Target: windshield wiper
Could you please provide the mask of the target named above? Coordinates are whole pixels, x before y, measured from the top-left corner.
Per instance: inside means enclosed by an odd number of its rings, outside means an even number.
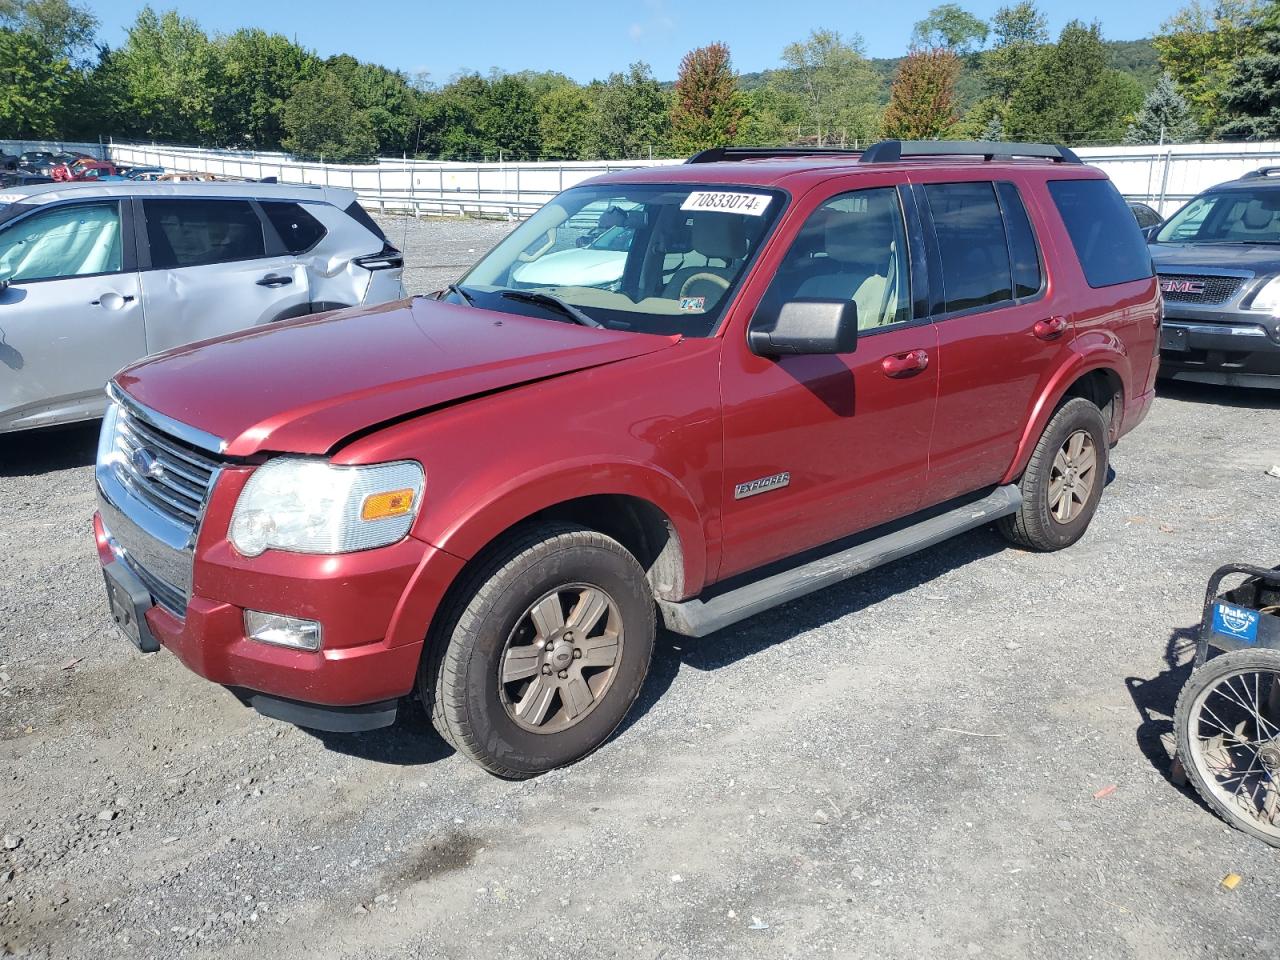
[[[602,324],[577,307],[551,294],[539,292],[516,290],[504,290],[501,294],[504,298],[551,307],[581,325],[596,328],[603,328]]]
[[[473,296],[456,283],[450,283],[445,288],[446,292],[456,294],[467,306],[475,306],[475,301]]]

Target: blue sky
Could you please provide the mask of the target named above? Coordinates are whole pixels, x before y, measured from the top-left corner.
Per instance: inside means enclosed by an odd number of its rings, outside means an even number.
[[[555,69],[581,81],[604,76],[638,59],[650,63],[658,79],[674,79],[679,60],[688,49],[716,41],[728,42],[738,71],[748,72],[777,66],[782,47],[819,26],[863,35],[869,56],[896,56],[905,51],[913,24],[941,0],[858,2],[854,0],[734,0],[464,0],[447,3],[426,2],[323,0],[283,3],[258,0],[154,0],[156,9],[174,8],[200,22],[208,32],[229,32],[246,25],[282,33],[324,56],[343,53],[412,73],[424,71],[441,84],[462,70]],[[1148,0],[1142,5],[1105,0],[1041,1],[1054,33],[1070,19],[1099,20],[1108,39],[1135,39],[1151,35],[1185,0]],[[101,21],[100,38],[114,46],[124,41],[124,29],[145,4],[139,0],[87,0]],[[1010,0],[971,0],[960,5],[985,18]]]

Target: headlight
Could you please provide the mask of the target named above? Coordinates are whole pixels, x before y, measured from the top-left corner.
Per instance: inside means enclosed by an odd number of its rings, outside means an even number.
[[[1280,315],[1280,276],[1270,279],[1255,293],[1249,305],[1249,309],[1274,315]]]
[[[339,554],[384,546],[400,540],[408,533],[418,510],[424,486],[424,472],[420,463],[404,461],[367,466],[338,466],[319,459],[284,457],[270,460],[254,472],[240,494],[230,525],[230,541],[241,554],[254,558],[268,549],[317,554]]]

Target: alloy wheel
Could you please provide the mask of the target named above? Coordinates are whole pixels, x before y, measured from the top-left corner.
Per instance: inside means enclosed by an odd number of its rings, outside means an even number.
[[[1096,445],[1092,436],[1088,431],[1082,429],[1074,432],[1066,439],[1055,456],[1050,475],[1048,490],[1048,500],[1050,515],[1059,523],[1066,524],[1078,517],[1088,503],[1096,485],[1099,459]]]

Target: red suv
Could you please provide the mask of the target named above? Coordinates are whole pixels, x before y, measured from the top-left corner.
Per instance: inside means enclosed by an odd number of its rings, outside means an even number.
[[[387,725],[415,689],[448,742],[495,774],[523,778],[578,759],[602,743],[624,718],[644,681],[658,625],[697,637],[993,520],[1021,547],[1057,551],[1082,536],[1104,491],[1110,447],[1144,418],[1153,397],[1161,303],[1145,242],[1123,200],[1105,176],[1059,146],[886,142],[855,155],[807,150],[715,149],[681,165],[609,174],[564,192],[519,226],[460,281],[432,297],[294,320],[173,350],[131,366],[114,379],[98,457],[96,534],[113,616],[144,651],[164,647],[265,714],[314,728],[351,731]],[[608,245],[578,242],[621,230]]]

